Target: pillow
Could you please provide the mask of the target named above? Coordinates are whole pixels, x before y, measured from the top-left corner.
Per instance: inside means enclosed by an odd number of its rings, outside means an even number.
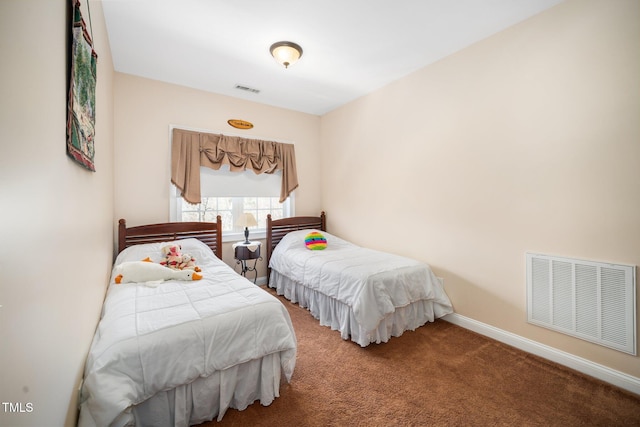
[[[148,256],[153,262],[158,263],[163,259],[162,248],[167,245],[174,244],[181,244],[183,253],[188,253],[194,257],[197,263],[201,263],[210,258],[217,259],[206,244],[199,240],[194,238],[189,238],[176,241],[170,241],[154,243],[139,244],[128,247],[119,253],[114,263],[115,266],[127,261],[140,261]]]
[[[314,250],[322,250],[327,247],[327,243],[326,238],[319,232],[315,231],[306,235],[305,240],[305,244],[307,249]]]

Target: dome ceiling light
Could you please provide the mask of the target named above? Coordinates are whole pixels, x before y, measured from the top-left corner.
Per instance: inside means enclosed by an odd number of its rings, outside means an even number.
[[[286,68],[287,68],[298,60],[302,56],[303,52],[302,48],[298,44],[291,42],[285,41],[281,41],[275,43],[271,45],[270,50],[271,53],[278,63],[282,64]]]

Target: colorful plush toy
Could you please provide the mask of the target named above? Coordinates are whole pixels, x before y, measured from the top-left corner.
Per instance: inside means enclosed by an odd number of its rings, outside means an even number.
[[[178,268],[181,270],[188,269],[193,270],[197,272],[201,271],[200,267],[197,266],[195,258],[189,254],[184,253],[186,254],[182,254],[182,261]]]
[[[181,250],[181,245],[177,244],[165,245],[161,250],[165,258],[159,263],[166,267],[173,269],[180,269],[179,267],[183,262]]]
[[[324,250],[327,246],[327,242],[325,237],[319,232],[315,231],[306,235],[305,240],[305,244],[308,249],[313,250]]]
[[[169,280],[176,280],[189,281],[202,279],[203,276],[192,270],[177,270],[169,269],[159,264],[144,260],[142,261],[136,261],[124,262],[116,267],[117,274],[115,280],[115,284],[128,283],[132,283],[159,282]]]

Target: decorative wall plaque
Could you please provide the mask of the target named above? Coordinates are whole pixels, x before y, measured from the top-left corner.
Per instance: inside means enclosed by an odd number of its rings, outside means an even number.
[[[249,129],[253,128],[253,124],[249,122],[243,120],[235,119],[231,119],[227,121],[229,125],[235,128],[242,129]]]

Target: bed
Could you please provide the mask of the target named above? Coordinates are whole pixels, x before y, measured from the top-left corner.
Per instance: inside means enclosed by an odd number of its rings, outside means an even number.
[[[115,261],[100,320],[87,358],[80,401],[79,426],[186,426],[222,418],[228,408],[244,409],[258,399],[262,405],[269,405],[278,396],[281,380],[290,381],[294,370],[297,347],[295,335],[287,310],[277,298],[247,280],[221,261],[221,222],[219,216],[216,223],[169,223],[127,227],[124,219],[119,222],[119,253]],[[161,248],[171,242],[179,243],[183,252],[195,257],[203,279],[195,281],[176,280],[115,284],[114,276],[128,261],[139,261],[149,257],[155,262],[162,258]]]
[[[412,259],[361,247],[326,232],[326,216],[323,211],[319,217],[294,217],[275,220],[267,217],[267,261],[269,269],[268,285],[289,300],[307,308],[320,324],[341,332],[342,339],[349,339],[364,347],[370,344],[387,342],[392,336],[400,336],[405,330],[412,330],[454,311],[440,281],[427,264]],[[322,250],[309,250],[305,244],[305,237],[312,231],[320,232],[326,240],[326,248]]]

